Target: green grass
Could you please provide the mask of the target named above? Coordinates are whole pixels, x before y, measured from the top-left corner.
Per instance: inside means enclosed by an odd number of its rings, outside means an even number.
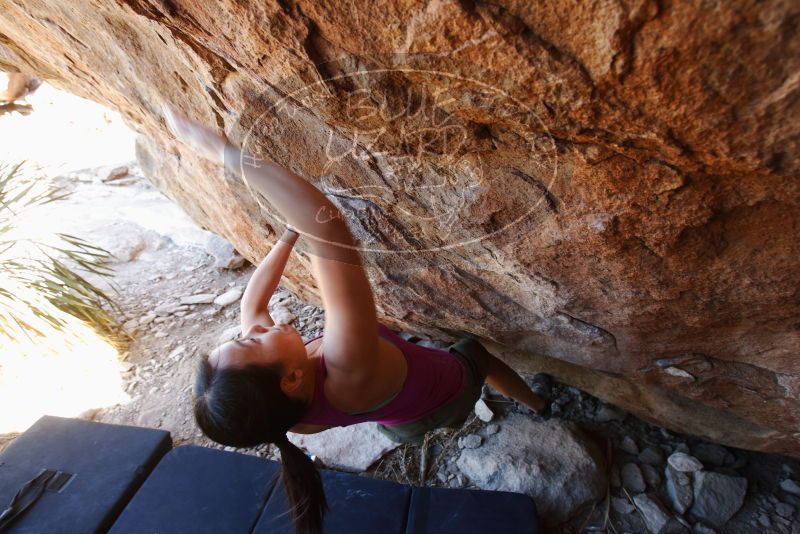
[[[22,216],[32,210],[65,198],[70,194],[23,171],[23,163],[12,165],[0,165],[0,336],[13,341],[28,340],[35,341],[35,337],[47,335],[48,328],[62,332],[68,327],[63,314],[68,314],[86,323],[115,344],[121,344],[127,339],[113,313],[119,309],[111,298],[85,278],[87,272],[109,278],[114,272],[106,265],[112,256],[109,252],[93,245],[78,237],[58,232],[46,243],[13,236],[12,232]]]

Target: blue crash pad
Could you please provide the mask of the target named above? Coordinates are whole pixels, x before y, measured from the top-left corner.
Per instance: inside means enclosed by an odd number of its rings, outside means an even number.
[[[49,416],[44,416],[23,434],[15,439],[0,455],[0,511],[6,507],[20,488],[44,469],[61,471],[74,475],[59,492],[45,491],[36,503],[13,522],[7,532],[15,534],[78,533],[106,532],[126,504],[162,456],[171,449],[171,439],[168,432],[157,430],[99,423]]]

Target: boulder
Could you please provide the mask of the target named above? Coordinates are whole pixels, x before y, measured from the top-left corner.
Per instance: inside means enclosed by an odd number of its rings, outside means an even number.
[[[440,338],[465,331],[501,348],[496,351],[520,371],[548,370],[557,378],[650,421],[732,446],[800,456],[800,372],[796,356],[797,282],[800,277],[800,198],[795,177],[800,173],[800,111],[796,96],[800,35],[792,29],[800,13],[798,2],[456,2],[329,3],[234,0],[177,3],[152,0],[102,3],[74,0],[0,1],[0,70],[25,72],[117,110],[140,132],[136,155],[143,174],[201,226],[221,236],[252,263],[260,262],[286,225],[268,202],[238,177],[226,174],[170,135],[160,109],[164,101],[221,132],[259,157],[280,163],[328,193],[363,246],[382,319],[393,326]],[[304,299],[320,302],[302,240],[286,271],[286,284]]]
[[[299,447],[303,448],[320,459],[326,467],[351,472],[363,472],[388,452],[400,446],[378,431],[374,423],[363,423],[344,427],[337,427],[315,434],[300,434],[288,433],[289,440]]]
[[[602,456],[594,445],[573,425],[555,420],[538,422],[519,414],[513,414],[506,419],[498,432],[485,437],[483,445],[476,449],[463,449],[457,461],[458,469],[479,488],[525,493],[533,497],[543,520],[552,525],[560,524],[570,518],[585,505],[603,497],[606,486],[605,472]]]

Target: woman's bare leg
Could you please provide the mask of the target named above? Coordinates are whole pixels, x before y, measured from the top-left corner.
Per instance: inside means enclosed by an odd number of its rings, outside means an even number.
[[[538,414],[542,414],[548,403],[545,399],[533,392],[519,374],[502,361],[492,355],[488,355],[488,367],[486,379],[487,383],[500,393],[517,401],[525,405]]]

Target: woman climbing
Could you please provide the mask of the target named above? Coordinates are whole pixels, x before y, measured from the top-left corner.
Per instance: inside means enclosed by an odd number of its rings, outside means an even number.
[[[320,476],[311,460],[287,439],[287,432],[316,433],[328,428],[370,421],[378,422],[380,430],[397,442],[419,442],[431,428],[462,425],[479,397],[484,381],[538,413],[545,411],[549,385],[545,379],[537,395],[516,372],[486,351],[476,340],[465,339],[451,346],[448,351],[422,347],[404,340],[377,321],[374,297],[355,242],[336,206],[314,186],[282,166],[263,160],[234,169],[246,154],[221,135],[166,108],[167,121],[177,136],[207,157],[238,172],[280,212],[290,226],[252,275],[241,301],[241,338],[222,344],[201,361],[196,384],[194,411],[198,425],[209,438],[222,444],[245,448],[273,442],[281,452],[283,481],[294,512],[298,533],[321,532],[326,503]],[[305,343],[295,328],[285,324],[275,325],[268,308],[269,299],[276,288],[298,235],[306,237],[314,277],[318,285],[326,314],[323,335]]]

